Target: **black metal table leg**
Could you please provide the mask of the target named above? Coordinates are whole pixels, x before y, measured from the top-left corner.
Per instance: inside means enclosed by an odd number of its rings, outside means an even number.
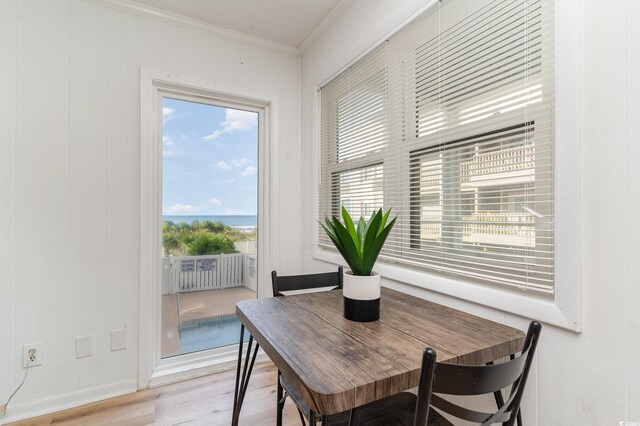
[[[253,353],[251,352],[254,340],[252,336],[249,337],[244,366],[242,364],[242,355],[244,339],[244,332],[245,328],[243,324],[241,325],[238,354],[238,358],[236,378],[232,419],[232,426],[237,426],[242,405],[246,392],[251,374],[255,361],[259,347],[258,341],[256,341]]]
[[[284,403],[283,396],[283,388],[281,382],[281,373],[278,369],[277,380],[277,405],[276,422],[276,426],[282,426],[282,416]]]

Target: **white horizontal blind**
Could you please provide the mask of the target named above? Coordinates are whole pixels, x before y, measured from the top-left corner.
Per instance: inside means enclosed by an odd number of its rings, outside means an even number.
[[[497,284],[522,287],[551,294],[554,283],[554,62],[554,33],[553,0],[444,0],[383,43],[321,89],[321,115],[320,216],[336,214],[342,204],[356,217],[379,207],[392,208],[400,217],[386,245],[381,259]],[[330,247],[330,243],[320,230],[320,244]]]
[[[319,191],[321,219],[326,215],[338,215],[340,206],[344,205],[355,216],[370,215],[373,210],[382,207],[384,203],[383,193],[384,173],[383,157],[388,136],[386,127],[387,107],[385,52],[384,46],[380,46],[321,89],[321,186],[324,190]],[[331,245],[329,238],[323,232],[319,234],[321,244]]]

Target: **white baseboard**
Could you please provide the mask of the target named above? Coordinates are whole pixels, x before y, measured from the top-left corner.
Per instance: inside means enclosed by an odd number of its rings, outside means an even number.
[[[0,425],[44,415],[63,410],[73,408],[95,402],[135,392],[137,391],[137,379],[127,380],[86,389],[79,390],[38,400],[20,404],[10,404],[4,417],[0,418]]]
[[[32,418],[92,403],[138,391],[138,384],[136,378],[123,381],[81,390],[20,404],[10,404],[4,417],[0,417],[0,425]],[[148,387],[152,388],[236,368],[237,364],[237,349],[221,348],[224,352],[213,355],[199,356],[195,359],[183,359],[168,363],[153,375]],[[255,361],[255,365],[271,361],[266,354],[260,349]]]

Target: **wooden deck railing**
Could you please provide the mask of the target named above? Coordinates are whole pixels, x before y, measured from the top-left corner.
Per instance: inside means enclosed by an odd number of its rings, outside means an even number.
[[[242,286],[244,285],[244,264],[246,255],[242,253],[196,256],[171,256],[163,258],[163,269],[162,282],[163,294],[172,294],[184,292],[219,289]]]

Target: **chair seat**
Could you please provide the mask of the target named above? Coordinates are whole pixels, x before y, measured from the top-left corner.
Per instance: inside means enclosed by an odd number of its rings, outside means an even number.
[[[415,394],[408,392],[403,392],[356,408],[354,413],[355,417],[354,425],[371,426],[413,426],[417,398]],[[327,422],[328,426],[348,426],[350,413],[348,411],[328,417]],[[448,421],[434,410],[432,408],[429,413],[428,425],[437,426],[454,426]]]
[[[415,394],[408,392],[404,392],[355,408],[355,425],[370,426],[412,426],[413,422],[417,399]],[[281,383],[283,388],[304,415],[308,418],[309,408],[300,395],[291,385],[289,381],[283,376],[280,377]],[[350,410],[337,414],[325,417],[325,426],[348,426],[349,422]],[[454,426],[452,424],[433,409],[430,409],[429,414],[428,425],[437,426]]]

